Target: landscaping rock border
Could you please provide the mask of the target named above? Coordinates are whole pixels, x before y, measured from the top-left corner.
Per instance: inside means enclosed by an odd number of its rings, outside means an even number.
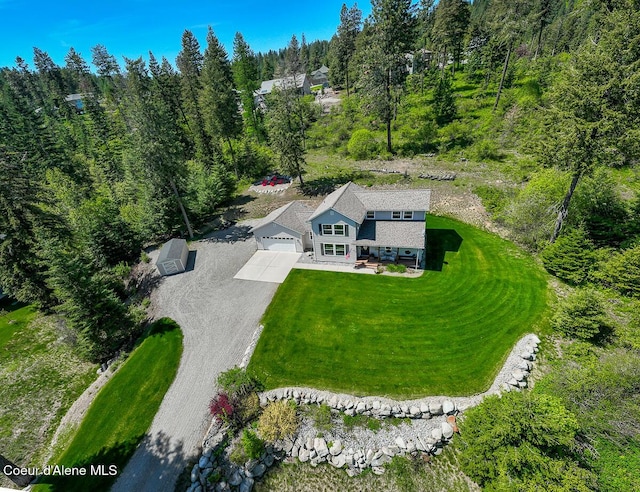
[[[228,443],[228,427],[213,423],[203,441],[203,453],[191,471],[191,485],[186,491],[191,492],[213,491],[218,492],[251,492],[256,478],[260,477],[277,461],[285,459],[311,463],[314,467],[324,463],[344,469],[349,476],[355,476],[369,467],[374,474],[384,474],[384,466],[395,456],[424,454],[438,456],[458,431],[457,418],[463,411],[480,403],[485,396],[525,388],[537,354],[540,340],[535,334],[527,334],[517,342],[490,388],[486,392],[469,397],[449,397],[439,396],[400,401],[382,397],[359,397],[299,387],[279,388],[259,394],[261,407],[278,400],[293,400],[300,405],[326,404],[335,412],[341,412],[351,416],[360,415],[381,419],[394,417],[427,420],[431,422],[430,426],[409,436],[397,434],[394,441],[377,449],[373,447],[360,448],[346,447],[340,439],[328,442],[323,436],[312,436],[299,433],[292,439],[282,440],[266,447],[259,459],[250,460],[242,466],[231,464],[224,451]],[[253,341],[244,356],[248,359],[256,346]],[[256,342],[261,330],[261,325],[254,336]]]

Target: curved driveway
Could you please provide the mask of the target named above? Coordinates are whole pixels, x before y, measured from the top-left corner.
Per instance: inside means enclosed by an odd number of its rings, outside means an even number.
[[[148,433],[112,489],[118,492],[150,492],[173,491],[176,478],[183,469],[188,459],[195,456],[208,425],[208,403],[214,392],[214,383],[219,373],[239,364],[263,313],[270,302],[279,284],[235,279],[232,278],[257,249],[252,236],[243,241],[233,241],[236,237],[248,235],[248,225],[244,224],[215,234],[222,242],[199,241],[190,244],[190,249],[197,251],[193,270],[163,279],[152,296],[158,317],[169,316],[181,326],[184,336],[182,357],[176,378],[166,395]]]

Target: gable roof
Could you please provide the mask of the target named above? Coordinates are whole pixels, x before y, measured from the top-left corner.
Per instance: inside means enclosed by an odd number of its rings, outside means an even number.
[[[328,195],[309,218],[309,220],[313,220],[327,211],[332,209],[339,213],[356,222],[361,223],[366,211],[361,201],[356,196],[355,192],[363,190],[362,188],[351,182],[349,182]]]
[[[293,201],[273,211],[264,218],[249,231],[252,232],[270,223],[275,223],[298,233],[303,234],[311,228],[307,222],[313,211],[310,207],[299,201]]]
[[[288,87],[292,85],[294,80],[293,76],[288,76],[288,77],[263,81],[260,88],[257,92],[259,94],[266,94],[271,93],[274,87],[282,88],[283,86]],[[307,77],[307,74],[299,74],[295,76],[296,88],[300,88],[304,86],[304,82]]]
[[[366,211],[389,211],[396,210],[429,211],[431,190],[426,189],[404,190],[374,190],[363,188],[350,181],[327,196],[316,210],[308,219],[313,220],[328,210],[332,209],[360,224],[364,219]]]
[[[181,259],[184,248],[187,247],[187,243],[185,239],[173,238],[164,244],[161,249],[156,263],[160,264],[165,261],[170,260]]]

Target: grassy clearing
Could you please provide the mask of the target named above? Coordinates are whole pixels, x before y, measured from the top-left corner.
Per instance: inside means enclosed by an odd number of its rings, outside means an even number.
[[[452,219],[431,216],[428,220],[428,265],[423,277],[413,279],[385,276],[361,275],[317,271],[293,270],[278,290],[263,319],[265,327],[249,366],[271,388],[290,385],[308,386],[361,395],[386,395],[396,398],[408,398],[429,395],[468,395],[484,391],[488,388],[515,342],[526,332],[539,331],[546,326],[548,297],[546,275],[533,259],[508,241]]]
[[[354,492],[409,492],[433,490],[455,492],[477,491],[481,489],[459,470],[454,449],[448,447],[442,455],[427,462],[398,457],[390,464],[386,465],[386,473],[380,476],[374,475],[369,469],[357,477],[351,478],[342,470],[336,469],[330,465],[324,464],[314,468],[307,463],[281,464],[269,470],[264,478],[255,485],[255,492],[277,491],[282,492],[327,492],[331,491]]]
[[[125,363],[97,395],[88,412],[66,449],[52,458],[51,463],[86,468],[89,475],[89,466],[99,464],[116,465],[121,472],[140,441],[148,429],[177,371],[182,351],[182,334],[177,324],[166,318],[156,322],[150,334],[130,356]],[[42,484],[38,485],[34,490],[70,491],[107,490],[117,477],[107,476],[86,476],[82,477],[45,477]]]
[[[19,304],[13,305],[5,299],[0,305],[3,312],[0,316],[0,447],[3,455],[19,465],[41,466],[59,422],[70,406],[95,378],[96,366],[79,359],[68,341],[69,334],[56,316],[44,316],[33,307]],[[11,482],[0,473],[0,486],[11,486]]]

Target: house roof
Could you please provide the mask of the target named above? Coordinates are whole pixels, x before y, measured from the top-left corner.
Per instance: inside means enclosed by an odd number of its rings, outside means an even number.
[[[259,94],[266,94],[271,93],[274,87],[286,87],[292,85],[293,80],[293,76],[288,76],[288,77],[270,80],[262,82],[260,89],[256,92]],[[300,88],[303,87],[305,79],[307,78],[307,74],[299,74],[295,76],[296,80],[296,88]]]
[[[430,202],[431,190],[426,189],[406,190],[365,190],[356,193],[356,197],[362,202],[367,211],[373,211],[408,210],[419,211],[429,211],[430,207]]]
[[[349,182],[328,195],[309,218],[309,220],[312,220],[329,210],[332,209],[358,223],[362,221],[366,211],[361,201],[357,198],[355,193],[363,189],[352,182]]]
[[[372,190],[363,188],[350,181],[327,196],[309,219],[314,219],[328,210],[332,209],[358,223],[363,221],[366,211],[385,211],[398,210],[429,211],[431,191],[426,189],[406,190]]]
[[[264,218],[255,226],[251,230],[251,232],[270,223],[275,223],[281,226],[302,234],[310,230],[309,218],[314,210],[300,201],[293,201],[273,211]]]
[[[164,244],[161,249],[157,260],[155,264],[159,264],[167,260],[181,259],[183,250],[187,247],[186,239],[173,238]]]
[[[425,223],[421,221],[387,221],[365,220],[360,228],[355,244],[359,246],[371,246],[425,249]]]

